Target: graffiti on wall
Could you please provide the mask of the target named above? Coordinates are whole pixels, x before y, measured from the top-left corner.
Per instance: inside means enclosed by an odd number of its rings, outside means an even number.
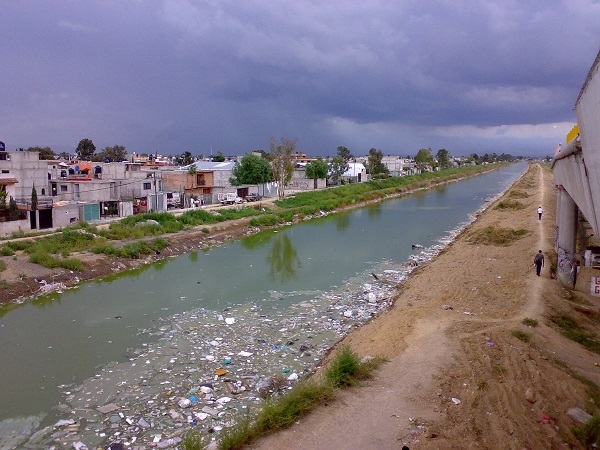
[[[590,294],[594,296],[599,296],[600,298],[600,276],[592,276],[591,279],[591,285]]]
[[[563,284],[566,283],[574,287],[575,279],[576,265],[575,265],[573,253],[558,247],[557,274]]]
[[[288,186],[289,189],[303,190],[307,190],[310,189],[310,185],[308,181],[304,180],[291,180]]]

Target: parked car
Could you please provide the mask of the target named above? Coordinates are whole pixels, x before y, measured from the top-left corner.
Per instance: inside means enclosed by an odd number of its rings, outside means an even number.
[[[246,196],[245,199],[248,202],[253,202],[262,200],[262,196],[258,195],[260,194],[251,193]]]

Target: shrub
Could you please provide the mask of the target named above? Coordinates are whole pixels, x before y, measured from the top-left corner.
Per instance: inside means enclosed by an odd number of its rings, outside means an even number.
[[[535,319],[529,318],[527,317],[522,320],[522,322],[523,324],[530,327],[537,327],[538,325],[538,321]]]
[[[495,207],[494,209],[499,210],[518,210],[523,209],[527,206],[522,203],[516,200],[501,200]]]
[[[354,377],[360,366],[360,359],[357,354],[353,352],[349,346],[346,345],[341,347],[336,356],[328,366],[324,374],[325,378],[333,387],[337,388],[353,384]]]
[[[82,271],[84,268],[83,262],[76,258],[69,258],[67,259],[63,259],[60,263],[60,267],[64,268],[68,270],[77,271]]]
[[[250,221],[250,225],[258,227],[263,226],[272,226],[277,224],[278,223],[278,219],[276,215],[272,214],[265,214],[260,216],[252,218]]]
[[[572,427],[571,430],[574,436],[587,448],[595,448],[600,442],[600,416],[594,416],[590,421],[580,427]]]
[[[11,256],[15,255],[15,251],[8,246],[9,245],[5,245],[1,247],[0,248],[0,255],[5,256]]]
[[[531,337],[531,334],[520,330],[513,330],[511,333],[513,336],[520,340],[524,342],[529,342]]]

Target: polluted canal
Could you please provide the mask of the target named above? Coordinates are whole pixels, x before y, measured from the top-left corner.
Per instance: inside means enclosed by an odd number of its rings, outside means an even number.
[[[328,348],[351,330],[391,304],[395,285],[407,277],[416,262],[428,261],[459,233],[489,201],[507,189],[528,167],[521,162],[487,174],[288,227],[268,230],[210,249],[164,260],[139,270],[26,302],[0,315],[0,343],[2,347],[0,414],[0,448],[99,448],[115,443],[131,448],[175,448],[187,429],[192,427],[215,437],[241,413],[254,410],[269,392],[290,387],[316,366]]]

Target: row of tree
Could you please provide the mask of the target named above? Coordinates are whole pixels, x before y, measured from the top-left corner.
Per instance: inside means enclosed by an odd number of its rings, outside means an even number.
[[[295,166],[295,161],[292,155],[296,149],[297,140],[282,138],[278,141],[271,137],[270,146],[270,153],[260,152],[261,156],[255,153],[246,154],[235,164],[230,181],[233,185],[258,184],[277,180],[280,191],[278,193],[279,197],[284,197],[284,187],[290,182]],[[349,170],[349,161],[356,160],[348,148],[341,146],[337,148],[337,153],[329,162],[320,157],[308,163],[305,169],[306,177],[313,179],[316,189],[318,179],[328,178],[331,183],[336,184],[340,181],[344,173]],[[383,153],[379,150],[372,148],[367,159],[367,170],[373,178],[387,177],[390,173],[386,166],[382,163]]]
[[[307,177],[316,179],[325,178],[328,173],[332,183],[337,183],[349,168],[349,162],[356,159],[349,149],[343,146],[338,146],[336,155],[327,163],[321,157],[307,165],[307,173],[315,175]],[[118,162],[127,160],[127,152],[124,146],[120,145],[108,146],[96,154],[96,147],[91,139],[85,138],[80,141],[75,151],[77,159],[84,160],[114,162]],[[270,142],[270,154],[260,150],[267,163],[278,162],[278,168],[273,169],[278,173],[286,173],[290,170],[283,161],[289,159],[292,165],[291,153],[296,149],[297,140],[283,138],[277,143],[273,137]],[[419,169],[424,170],[427,166],[444,169],[453,166],[452,157],[447,149],[439,149],[434,157],[431,148],[418,150],[414,159]],[[390,172],[382,161],[383,155],[381,150],[370,148],[367,159],[367,171],[373,179],[388,177]],[[480,157],[476,153],[472,153],[462,162],[479,164],[503,161],[512,161],[516,158],[508,154],[487,153]],[[38,151],[41,159],[48,160],[58,158],[69,159],[70,155],[65,152],[56,155],[49,146],[43,147],[28,147],[27,151]],[[185,166],[192,164],[196,159],[190,151],[186,151],[173,157],[174,164]],[[241,173],[242,180],[246,177],[245,173],[247,169],[252,175],[257,169],[258,164],[252,157],[253,161],[246,161]],[[227,158],[219,151],[210,159],[215,162],[223,162]],[[152,158],[153,155],[140,154]],[[326,165],[328,169],[323,176]],[[234,180],[239,177],[234,174]],[[292,166],[290,177],[293,170]]]

